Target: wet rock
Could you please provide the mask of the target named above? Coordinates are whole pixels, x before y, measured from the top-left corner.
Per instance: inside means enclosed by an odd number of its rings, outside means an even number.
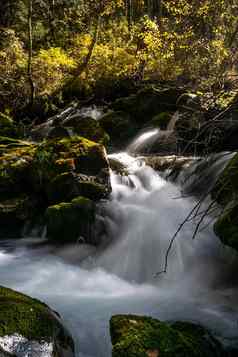
[[[0,224],[1,228],[0,233],[0,238],[13,237],[20,237],[24,225],[27,220],[33,217],[35,209],[35,201],[33,197],[31,198],[25,195],[20,196],[16,197],[6,200],[0,200]]]
[[[214,230],[217,235],[223,243],[230,246],[238,251],[238,154],[236,154],[229,162],[224,170],[219,177],[212,191],[212,198],[218,202],[223,208],[223,210],[220,216],[216,222],[214,226]]]
[[[151,120],[151,125],[155,127],[157,127],[163,130],[166,130],[172,117],[173,113],[169,112],[162,112],[153,117],[152,122]]]
[[[220,357],[224,356],[222,348],[219,342],[214,338],[202,327],[191,323],[183,322],[166,323],[149,317],[130,315],[119,315],[111,317],[110,326],[111,338],[113,347],[112,352],[113,357],[160,357],[172,357],[176,356],[185,357]]]
[[[109,138],[107,134],[101,126],[98,120],[93,117],[93,108],[91,111],[92,117],[88,115],[90,115],[90,110],[84,112],[84,109],[78,110],[77,108],[71,107],[66,110],[45,122],[33,128],[31,132],[31,137],[35,140],[39,141],[45,138],[60,138],[77,135],[81,136],[88,139],[105,145],[109,142]]]
[[[0,157],[0,192],[2,201],[14,200],[22,195],[26,195],[30,200],[34,198],[35,206],[35,210],[29,210],[24,212],[20,221],[23,223],[32,217],[32,211],[35,214],[41,213],[50,205],[55,203],[68,202],[77,196],[82,195],[96,201],[102,198],[106,198],[111,191],[109,169],[109,165],[104,147],[81,137],[71,137],[73,138],[55,139],[51,139],[38,144],[27,142],[10,140],[2,141],[2,154]],[[19,220],[18,212],[21,206],[17,205],[13,207],[6,221],[8,226]]]
[[[73,173],[74,172],[68,172],[57,175],[51,182],[47,189],[49,202],[54,203],[58,203],[64,201],[69,201],[78,196],[83,196],[92,200],[97,201],[108,196],[109,193],[108,188],[105,184],[98,181],[97,177]]]
[[[133,121],[129,114],[126,113],[121,111],[109,111],[109,112],[102,116],[99,121],[102,128],[109,134],[110,138],[111,139],[110,144],[117,147],[125,147],[129,140],[130,139],[134,136],[137,130],[136,125]]]
[[[37,300],[22,294],[0,286],[0,355],[4,357],[12,356],[19,357],[25,357],[29,356],[34,357],[74,357],[74,343],[72,338],[64,326],[58,314],[52,311],[48,306]]]
[[[62,125],[66,128],[70,129],[74,134],[79,135],[93,141],[98,142],[99,142],[105,145],[109,142],[109,138],[106,133],[100,125],[99,121],[96,120],[90,117],[86,117],[76,114],[63,121]]]
[[[162,112],[170,111],[174,113],[177,109],[177,102],[180,96],[184,93],[183,89],[173,87],[163,88],[159,88],[152,85],[146,87],[139,91],[135,94],[125,98],[121,98],[117,100],[112,104],[112,108],[117,111],[122,111],[129,114],[138,122],[145,123],[149,121],[156,115]]]
[[[147,165],[153,168],[154,170],[162,172],[166,172],[167,174],[166,176],[173,180],[175,180],[181,172],[181,171],[189,166],[194,160],[193,158],[189,157],[180,157],[175,155],[171,155],[169,156],[149,156],[143,157],[143,159]]]
[[[111,170],[115,172],[116,174],[120,175],[124,176],[122,175],[127,175],[129,174],[128,169],[125,165],[118,160],[115,159],[110,157],[109,160],[109,162]]]
[[[47,234],[48,238],[58,243],[62,242],[64,243],[81,241],[93,244],[95,243],[93,238],[93,227],[95,220],[95,206],[94,202],[86,198],[82,197],[77,197],[69,203],[61,203],[57,205],[51,206],[46,210]]]
[[[16,137],[18,133],[17,127],[11,118],[7,115],[0,112],[0,136],[12,137]]]
[[[178,150],[177,149],[177,137],[173,131],[162,130],[156,129],[152,129],[151,135],[146,138],[146,134],[151,132],[141,132],[138,136],[138,138],[134,140],[128,148],[129,152],[135,154],[144,154],[149,155],[153,154],[164,155],[176,154]],[[145,138],[143,138],[143,134],[145,134]]]
[[[48,133],[47,137],[51,139],[56,138],[63,138],[68,137],[70,136],[69,131],[65,128],[61,126],[56,126],[52,128],[51,127]]]

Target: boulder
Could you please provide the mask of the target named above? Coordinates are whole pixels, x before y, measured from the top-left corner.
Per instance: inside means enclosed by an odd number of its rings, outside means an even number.
[[[222,173],[219,177],[212,191],[212,198],[218,202],[222,207],[223,209],[221,214],[217,220],[214,225],[214,230],[216,234],[221,240],[224,244],[230,246],[238,251],[238,154],[236,154],[230,161]]]
[[[48,206],[64,202],[69,202],[76,197],[81,196],[97,201],[102,198],[107,198],[111,190],[109,170],[109,165],[104,147],[101,145],[78,136],[68,138],[47,140],[39,144],[9,139],[4,139],[0,140],[0,149],[3,153],[0,157],[0,191],[2,203],[2,209],[1,213],[2,217],[7,217],[6,233],[12,224],[17,222],[16,227],[21,226],[27,220],[32,218],[32,214],[42,213]],[[19,199],[22,195],[28,197],[30,202],[34,201],[34,210],[32,209],[21,211],[23,206],[19,203]],[[19,237],[18,228],[16,234],[16,238]],[[19,214],[21,218],[19,221]]]
[[[17,128],[13,120],[7,115],[0,112],[0,136],[15,137],[17,136]]]
[[[172,155],[168,156],[147,156],[143,157],[144,162],[155,170],[160,172],[161,173],[167,173],[166,178],[170,178],[173,182],[175,180],[184,169],[190,166],[190,164],[195,160],[191,157],[187,157]]]
[[[140,90],[135,94],[125,98],[121,98],[115,101],[112,105],[112,109],[125,112],[131,115],[136,121],[141,123],[145,123],[149,121],[156,115],[162,112],[167,112],[165,111],[174,112],[177,110],[177,102],[180,97],[184,92],[182,88],[168,87],[159,88],[152,85],[149,85]]]
[[[172,117],[173,113],[167,112],[162,112],[156,115],[152,118],[151,125],[160,129],[165,130],[166,130],[170,121]]]
[[[109,139],[108,135],[106,133],[100,125],[99,121],[90,117],[81,116],[81,115],[76,114],[71,116],[67,119],[63,121],[62,126],[71,130],[75,135],[79,135],[93,141],[98,142],[105,145],[108,143]]]
[[[20,357],[29,355],[29,349],[31,352],[31,356],[46,357],[74,357],[74,343],[72,337],[64,326],[58,314],[53,311],[45,304],[37,300],[7,288],[0,287],[0,355],[4,357],[11,356]]]
[[[16,197],[6,200],[0,200],[0,224],[1,228],[0,233],[0,238],[20,237],[23,228],[26,221],[33,217],[35,209],[35,203],[34,198],[31,198],[25,195],[20,196]]]
[[[95,220],[95,206],[94,202],[86,198],[82,197],[77,197],[69,203],[60,203],[60,204],[48,207],[46,213],[47,235],[48,238],[58,243],[65,243],[81,241],[93,244],[95,243],[93,237],[93,228]]]
[[[121,111],[110,111],[103,115],[99,120],[101,126],[109,135],[111,140],[110,144],[117,147],[122,147],[126,145],[131,138],[135,136],[137,130],[136,125],[131,118],[129,114]]]
[[[120,315],[111,317],[110,326],[111,338],[113,347],[112,352],[112,357],[175,357],[224,357],[222,348],[219,342],[214,338],[202,327],[191,323],[183,322],[166,323],[149,317],[130,315]]]
[[[45,123],[35,126],[31,131],[31,137],[35,140],[39,141],[48,138],[61,138],[78,135],[88,139],[102,144],[106,146],[109,140],[109,136],[101,126],[98,120],[90,116],[84,115],[83,110],[79,111],[75,108],[67,108],[70,110],[66,110],[45,122]]]

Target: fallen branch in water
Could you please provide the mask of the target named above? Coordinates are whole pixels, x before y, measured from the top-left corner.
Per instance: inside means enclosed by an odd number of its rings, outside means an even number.
[[[182,229],[185,225],[187,223],[192,220],[201,215],[199,221],[196,225],[194,232],[192,236],[193,240],[201,230],[200,228],[203,221],[204,221],[205,217],[211,213],[211,210],[214,210],[214,205],[217,204],[217,199],[222,191],[223,191],[227,184],[227,182],[225,182],[216,194],[214,199],[212,200],[208,206],[203,212],[198,212],[201,207],[201,206],[206,199],[211,193],[211,191],[206,192],[202,197],[196,204],[189,213],[184,220],[179,226],[177,230],[171,239],[169,243],[169,245],[166,251],[165,258],[164,268],[160,271],[154,274],[154,277],[167,273],[169,260],[169,255],[175,241],[178,235]],[[224,212],[224,210],[222,210],[220,214],[217,217],[219,218]]]
[[[164,269],[161,271],[156,273],[155,276],[156,277],[162,274],[167,273],[168,266],[168,262],[169,254],[172,248],[173,244],[179,233],[190,218],[197,209],[197,208],[201,206],[202,202],[204,201],[207,196],[207,194],[200,199],[189,213],[184,220],[179,226],[177,230],[170,241],[169,245],[166,252],[165,259]]]

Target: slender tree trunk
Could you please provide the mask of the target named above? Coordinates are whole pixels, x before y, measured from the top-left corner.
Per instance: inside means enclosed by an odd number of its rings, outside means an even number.
[[[233,43],[235,40],[238,34],[238,24],[237,24],[235,29],[231,35],[228,41],[228,47],[230,47],[234,44]]]
[[[132,0],[128,0],[128,13],[127,18],[129,31],[131,34],[132,19]]]
[[[28,54],[28,62],[27,73],[30,90],[29,105],[32,106],[34,102],[35,94],[35,88],[32,76],[32,48],[33,44],[32,33],[32,19],[33,5],[32,0],[28,0],[28,47],[29,45]]]
[[[83,61],[83,62],[78,65],[71,73],[72,73],[73,77],[68,83],[68,84],[72,84],[87,68],[92,56],[93,52],[94,49],[97,42],[99,32],[100,28],[100,15],[97,16],[94,33],[90,46],[89,46],[87,55]]]
[[[48,0],[50,1],[49,6],[49,25],[51,41],[54,45],[56,37],[55,36],[55,23],[54,25],[55,18],[55,0]]]

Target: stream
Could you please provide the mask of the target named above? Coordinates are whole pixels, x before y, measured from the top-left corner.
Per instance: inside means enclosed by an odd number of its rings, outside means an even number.
[[[96,248],[80,244],[56,249],[43,242],[44,237],[35,238],[33,233],[24,239],[0,241],[0,278],[1,284],[40,299],[59,312],[74,337],[76,345],[77,357],[108,357],[112,354],[109,331],[109,319],[114,314],[145,314],[164,320],[180,320],[198,322],[209,328],[226,345],[236,345],[238,340],[238,281],[237,274],[238,258],[236,253],[231,249],[222,245],[212,230],[211,217],[207,217],[199,234],[192,241],[192,237],[197,220],[192,220],[186,224],[177,236],[169,256],[167,274],[155,274],[164,269],[165,255],[171,238],[196,203],[196,199],[192,197],[181,197],[180,187],[163,179],[158,173],[126,152],[111,155],[114,159],[118,160],[129,170],[129,176],[122,177],[111,172],[112,192],[110,200],[100,203],[98,216],[104,221],[107,233],[101,248]]]

